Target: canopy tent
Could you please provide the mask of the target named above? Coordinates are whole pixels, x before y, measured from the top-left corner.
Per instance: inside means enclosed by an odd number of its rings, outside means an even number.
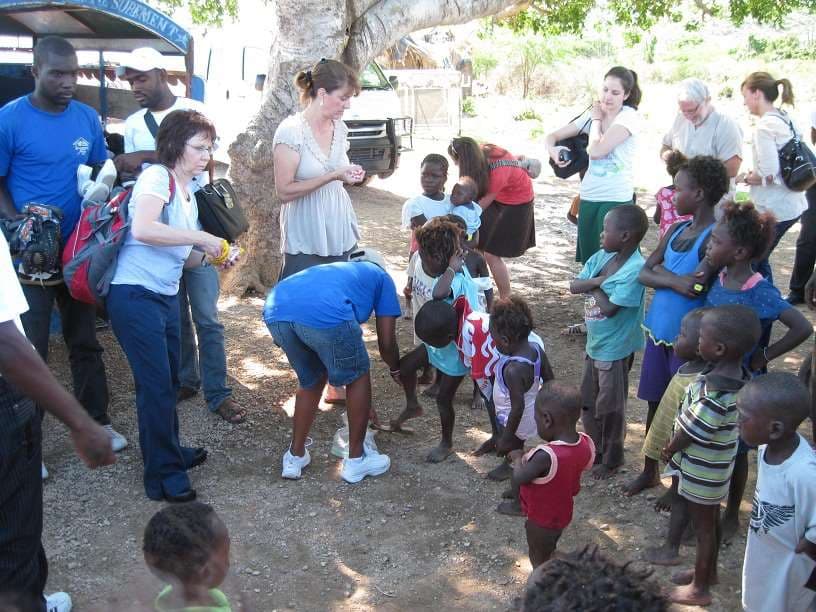
[[[109,108],[109,99],[106,82],[112,75],[112,66],[106,66],[104,52],[128,52],[140,47],[152,47],[163,54],[184,57],[185,74],[173,74],[173,78],[184,80],[187,95],[192,96],[193,52],[193,38],[189,33],[167,16],[139,0],[0,0],[0,37],[31,37],[32,48],[41,37],[56,35],[66,38],[77,51],[95,51],[99,53],[97,76],[100,85],[89,89],[98,91],[84,91],[85,87],[78,87],[77,98],[96,107],[105,121],[111,111],[115,111],[112,116],[120,116],[133,110],[135,103],[130,95],[111,100],[113,108]],[[15,89],[30,91],[33,83],[26,72],[21,79],[19,70],[16,78],[7,75],[3,84],[9,95]],[[18,52],[27,50],[18,43],[10,49]]]
[[[122,51],[126,52],[142,46],[150,46],[164,54],[190,56],[192,51],[193,40],[189,33],[165,15],[139,0],[60,0],[52,1],[22,0],[0,0],[0,36],[31,36],[35,42],[37,38],[49,35],[58,35],[68,39],[76,50]]]

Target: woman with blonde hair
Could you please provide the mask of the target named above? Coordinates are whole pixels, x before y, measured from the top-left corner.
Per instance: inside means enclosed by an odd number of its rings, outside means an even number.
[[[768,257],[787,230],[796,222],[807,207],[804,193],[790,190],[782,179],[778,151],[796,134],[801,137],[787,113],[774,105],[781,93],[781,103],[793,106],[794,100],[791,82],[787,79],[774,79],[768,72],[753,72],[742,82],[741,89],[745,105],[751,114],[759,118],[755,126],[752,139],[753,165],[750,171],[738,175],[737,181],[749,184],[751,199],[760,211],[772,213],[776,218],[776,236],[766,257],[757,264],[757,270],[773,284],[773,276]]]

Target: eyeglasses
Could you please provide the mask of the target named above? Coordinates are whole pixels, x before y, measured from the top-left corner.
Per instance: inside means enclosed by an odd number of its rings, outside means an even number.
[[[702,103],[698,103],[696,106],[691,109],[687,110],[682,110],[681,108],[681,113],[685,116],[694,116],[699,110],[702,105]]]
[[[206,152],[211,157],[213,153],[217,148],[215,144],[212,146],[196,146],[186,143],[186,147],[187,146],[196,151],[198,154],[203,156]]]

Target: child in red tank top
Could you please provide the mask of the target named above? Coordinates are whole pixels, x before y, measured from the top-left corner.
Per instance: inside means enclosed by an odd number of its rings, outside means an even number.
[[[555,549],[562,532],[570,523],[573,515],[574,497],[579,493],[581,474],[594,464],[595,448],[590,436],[576,431],[576,424],[581,415],[581,393],[576,387],[550,382],[541,387],[536,399],[535,416],[538,434],[545,442],[524,454],[521,450],[512,452],[514,463],[512,486],[521,501],[522,509],[527,519],[525,525],[530,561],[533,568],[549,560]]]

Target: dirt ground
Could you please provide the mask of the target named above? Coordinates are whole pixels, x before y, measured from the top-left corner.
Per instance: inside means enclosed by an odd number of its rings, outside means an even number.
[[[463,385],[456,404],[455,454],[439,466],[425,463],[425,453],[437,442],[439,427],[433,402],[425,399],[426,417],[416,420],[413,436],[377,434],[378,446],[393,459],[389,474],[351,487],[339,479],[339,462],[329,455],[332,436],[341,423],[341,410],[325,407],[313,429],[312,463],[299,483],[280,479],[280,459],[287,446],[295,380],[282,353],[275,347],[261,319],[262,299],[223,296],[220,304],[235,398],[249,411],[247,423],[234,427],[207,413],[200,395],[178,406],[184,444],[208,447],[210,460],[190,474],[201,499],[214,505],[229,527],[232,540],[232,567],[223,588],[238,610],[506,610],[521,591],[529,571],[522,519],[505,518],[494,510],[504,486],[484,478],[498,459],[469,455],[489,432],[487,414],[469,410],[469,388]],[[65,430],[48,417],[43,454],[51,475],[45,484],[45,546],[51,566],[48,589],[70,591],[77,611],[144,610],[162,586],[145,568],[140,548],[144,524],[161,506],[144,498],[131,374],[112,333],[101,332],[111,389],[111,414],[115,427],[131,440],[116,465],[91,473],[74,456]],[[558,379],[579,382],[584,341],[560,336],[558,330],[582,317],[581,301],[568,295],[567,283],[579,269],[573,260],[576,233],[563,218],[575,185],[542,177],[537,181],[536,218],[538,247],[510,264],[514,289],[530,301]],[[639,466],[646,405],[635,398],[641,360],[632,369],[625,470],[608,482],[585,481],[577,499],[575,518],[558,545],[564,551],[595,543],[614,560],[639,559],[644,548],[661,540],[668,518],[651,510],[658,489],[627,499],[619,490]],[[352,192],[365,243],[383,251],[400,288],[404,282],[407,238],[399,228],[399,209],[404,198],[417,192],[417,162],[429,150],[443,151],[443,144],[426,140],[404,158],[398,176]],[[710,610],[738,610],[744,537],[739,537],[721,552],[720,578]],[[381,418],[393,416],[402,408],[402,395],[377,355],[372,326],[366,333],[373,364],[373,399]],[[788,282],[797,229],[784,238],[772,261],[778,280]],[[69,384],[65,351],[55,338],[50,362],[64,383]],[[773,366],[795,372],[810,344]],[[411,321],[399,320],[401,349],[411,348]],[[654,248],[657,230],[650,230],[644,251]],[[657,567],[655,576],[666,585],[669,572]],[[683,547],[683,558],[691,564],[695,549]],[[643,194],[639,203],[649,207],[651,199]],[[743,522],[751,506],[743,502]]]

